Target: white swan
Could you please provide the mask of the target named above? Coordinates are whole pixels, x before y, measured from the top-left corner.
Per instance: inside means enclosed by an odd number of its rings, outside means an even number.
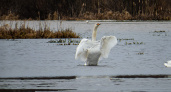
[[[170,60],[165,63],[163,64],[167,67],[171,67],[171,60]]]
[[[78,46],[76,50],[75,58],[76,60],[81,59],[79,60],[85,61],[85,65],[92,65],[96,66],[98,64],[99,58],[107,58],[109,53],[113,46],[114,47],[117,43],[117,38],[114,36],[106,36],[102,37],[100,41],[96,41],[96,37],[97,29],[98,28],[100,24],[98,23],[96,23],[94,27],[94,29],[92,35],[92,40],[86,39],[85,38],[81,40],[81,41]]]

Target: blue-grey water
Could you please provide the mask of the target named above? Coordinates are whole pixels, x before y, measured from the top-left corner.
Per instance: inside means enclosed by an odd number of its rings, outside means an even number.
[[[75,52],[77,45],[59,45],[56,43],[48,43],[48,41],[58,39],[8,39],[10,40],[2,39],[0,41],[0,89],[39,89],[39,91],[46,91],[42,89],[51,89],[51,91],[79,91],[77,92],[84,91],[92,91],[96,92],[98,91],[105,92],[103,91],[120,92],[147,91],[154,92],[158,91],[159,92],[163,91],[164,92],[171,91],[170,85],[171,81],[170,74],[171,76],[171,68],[164,67],[164,63],[171,59],[171,22],[133,22],[91,21],[88,24],[84,21],[24,21],[1,21],[0,25],[7,24],[14,28],[17,22],[19,27],[23,22],[27,26],[37,29],[41,26],[44,27],[46,24],[51,30],[56,31],[62,28],[62,29],[69,28],[81,36],[81,37],[91,39],[92,30],[95,23],[97,22],[101,23],[97,33],[97,38],[99,41],[102,36],[115,35],[118,39],[118,43],[111,51],[108,58],[100,60],[98,66],[84,66],[84,62],[74,59]],[[136,78],[114,78],[120,75],[145,75],[150,77]],[[150,75],[167,75],[167,77],[151,78]],[[59,76],[63,76],[64,78],[60,79]],[[82,40],[81,39],[71,39],[74,40]],[[66,77],[72,77],[68,79]]]

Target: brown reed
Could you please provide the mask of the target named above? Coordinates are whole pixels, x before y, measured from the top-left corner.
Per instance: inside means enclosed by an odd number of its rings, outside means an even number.
[[[74,31],[73,33],[72,29],[63,29],[56,31],[52,31],[49,29],[45,27],[43,30],[40,26],[39,28],[40,28],[39,30],[35,30],[29,27],[26,27],[26,29],[24,24],[19,28],[16,27],[13,29],[8,26],[7,27],[7,23],[6,25],[0,27],[0,39],[31,39],[46,38],[79,38],[79,34],[78,36]]]

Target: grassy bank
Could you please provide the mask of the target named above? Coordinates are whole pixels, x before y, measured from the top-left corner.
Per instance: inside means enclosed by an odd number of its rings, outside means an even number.
[[[29,27],[25,27],[24,23],[20,28],[17,28],[17,26],[14,28],[13,29],[6,24],[6,25],[1,26],[0,29],[0,39],[31,39],[46,38],[79,38],[79,34],[78,36],[74,31],[73,33],[72,29],[65,29],[54,31],[50,30],[49,27],[45,27],[43,30],[40,26],[38,30],[33,29]]]

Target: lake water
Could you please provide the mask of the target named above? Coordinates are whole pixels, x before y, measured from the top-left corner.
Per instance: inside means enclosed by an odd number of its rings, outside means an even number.
[[[31,92],[38,91],[53,91],[86,92],[88,91],[99,92],[109,91],[114,92],[134,92],[139,91],[156,92],[170,92],[171,90],[170,83],[171,85],[171,68],[164,67],[164,63],[169,60],[171,60],[171,22],[123,22],[101,21],[90,21],[88,24],[84,21],[24,21],[1,21],[0,25],[7,24],[14,28],[16,23],[20,24],[25,23],[25,25],[33,28],[37,29],[41,26],[44,27],[45,23],[51,30],[55,31],[59,29],[71,28],[75,32],[81,36],[81,37],[91,39],[92,30],[95,23],[99,22],[101,24],[98,29],[97,35],[97,39],[100,40],[102,36],[115,35],[118,39],[118,43],[111,51],[108,58],[100,60],[98,66],[84,66],[84,62],[74,59],[77,45],[59,45],[56,43],[48,43],[48,41],[58,39],[18,39],[12,40],[0,39],[0,90],[5,89],[18,90],[22,90]],[[82,40],[80,39],[71,39],[74,40]],[[120,75],[125,77],[119,77]]]

